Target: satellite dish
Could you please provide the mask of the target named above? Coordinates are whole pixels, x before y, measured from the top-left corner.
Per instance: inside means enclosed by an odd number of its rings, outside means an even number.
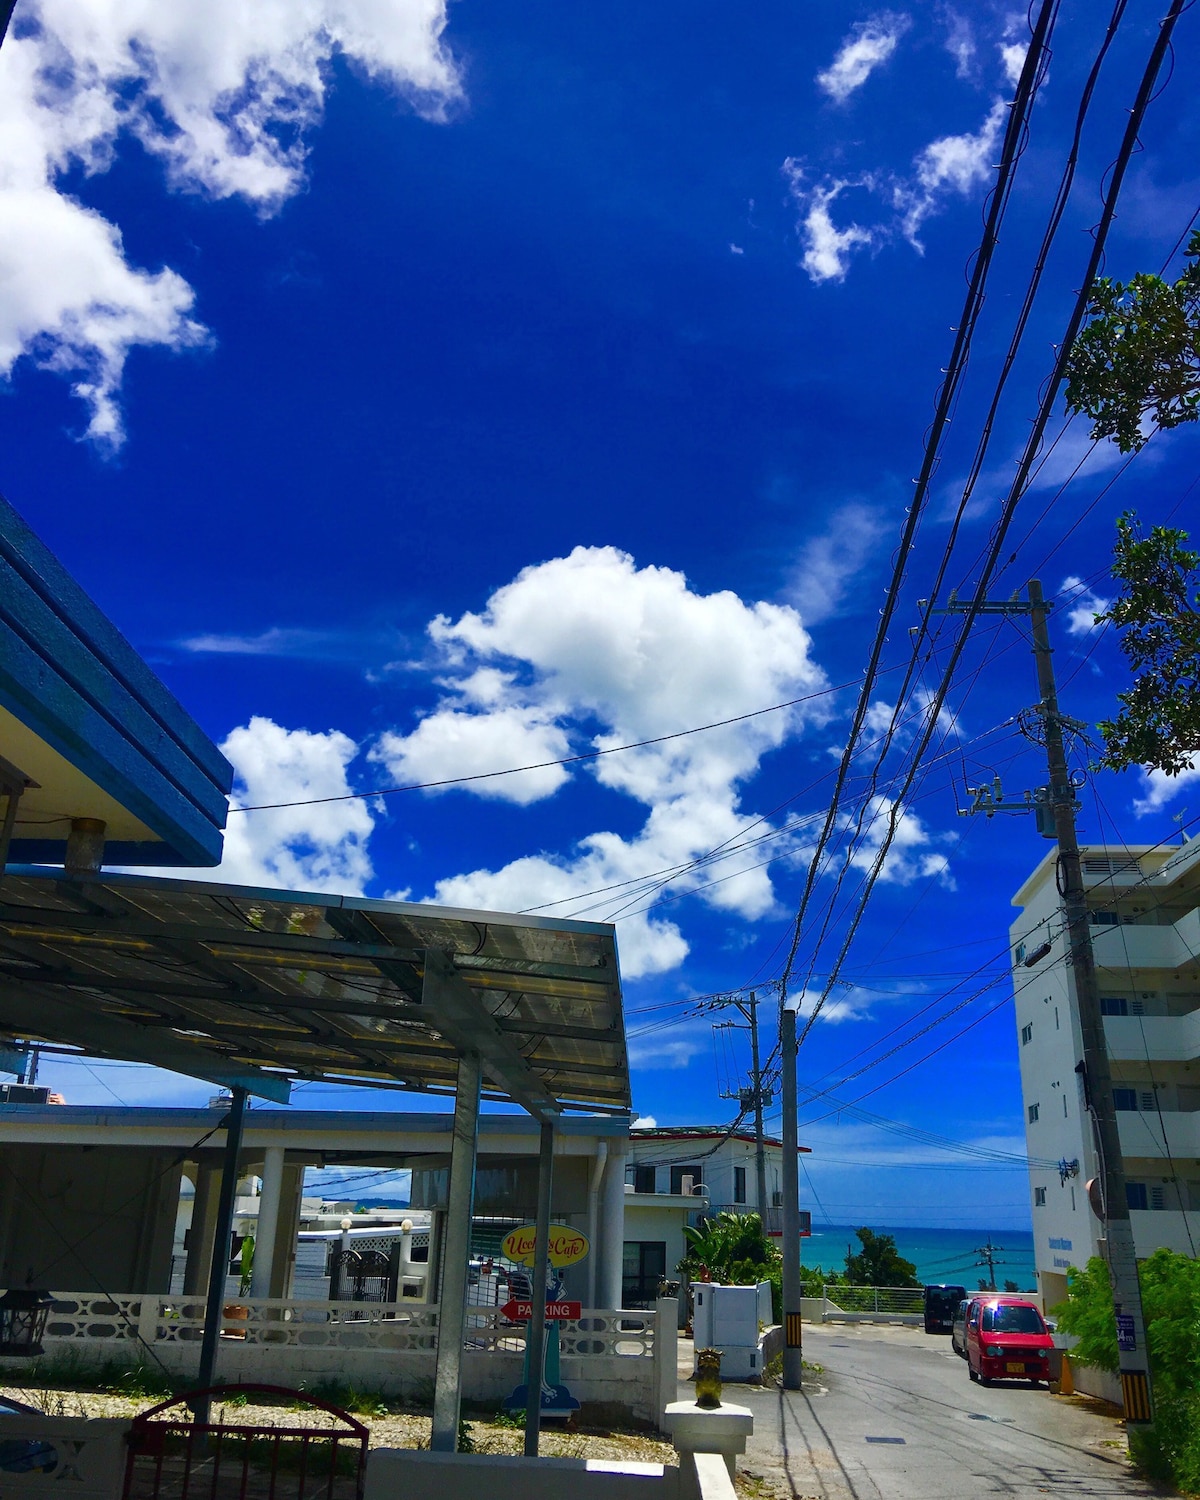
[[[1102,1186],[1099,1178],[1093,1177],[1086,1182],[1086,1192],[1090,1206],[1094,1214],[1099,1220],[1103,1221],[1105,1216]]]

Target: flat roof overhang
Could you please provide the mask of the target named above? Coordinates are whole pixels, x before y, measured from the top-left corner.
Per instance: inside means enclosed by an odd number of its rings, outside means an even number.
[[[31,782],[20,798],[8,859],[61,864],[72,818],[94,818],[106,824],[106,862],[113,864],[211,866],[219,863],[233,768],[131,646],[6,501],[0,498],[0,753]]]
[[[11,865],[0,883],[0,1029],[17,1036],[79,1048],[90,1055],[138,1061],[285,1102],[295,1079],[454,1095],[460,1054],[478,1053],[484,1070],[484,1097],[513,1102],[543,1121],[566,1109],[626,1113],[630,1106],[630,1085],[614,928],[601,924],[317,894],[300,894],[139,875],[84,875]]]

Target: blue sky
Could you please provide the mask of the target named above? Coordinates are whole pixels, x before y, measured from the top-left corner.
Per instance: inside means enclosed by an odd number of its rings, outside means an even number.
[[[661,1123],[727,1118],[709,1024],[681,1001],[775,977],[855,695],[874,629],[1029,30],[1006,5],[664,5],[618,8],[431,1],[175,6],[24,0],[0,57],[1,357],[4,491],[236,763],[242,804],[303,800],[551,761],[754,713],[741,723],[578,765],[380,799],[231,815],[228,879],[618,919],[638,1108]],[[1012,627],[986,627],[965,655],[935,760],[916,790],[836,993],[803,1048],[804,1086],[835,1093],[802,1109],[815,1209],[836,1221],[1024,1226],[1024,1173],[883,1129],[841,1103],[978,1148],[1023,1151],[1015,1037],[1004,981],[844,1087],[840,1082],[1004,971],[1010,894],[1045,848],[1026,820],[961,820],[962,785],[999,771],[1014,790],[1040,784],[1036,753],[1008,722],[1033,696],[1032,662]],[[1018,511],[1002,593],[1035,574],[1066,604],[1054,619],[1067,710],[1093,722],[1110,709],[1122,668],[1112,640],[1091,629],[1091,587],[1100,598],[1115,515],[1194,516],[1195,429],[1155,438],[1127,470],[1058,409],[1054,448]],[[1108,18],[1070,0],[1063,5],[972,359],[883,665],[903,664],[917,599],[927,594],[1066,151],[1081,86]],[[1074,190],[951,568],[952,583],[971,581],[1083,268],[1101,191],[1161,9],[1133,0],[1098,84]],[[1195,18],[1182,21],[1173,79],[1151,109],[1107,254],[1114,275],[1161,266],[1198,202]],[[1102,777],[1084,794],[1083,837],[1167,838],[1192,776],[1172,785]],[[209,1090],[125,1067],[52,1067],[72,1102],[197,1100]],[[377,1100],[311,1088],[296,1103],[364,1106]],[[842,888],[853,897],[870,845]]]

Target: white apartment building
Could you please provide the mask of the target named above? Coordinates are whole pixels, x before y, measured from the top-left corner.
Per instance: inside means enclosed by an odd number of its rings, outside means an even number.
[[[1195,1256],[1200,1245],[1200,840],[1177,846],[1090,846],[1081,850],[1134,1237],[1139,1257],[1164,1247]],[[1103,1226],[1089,1205],[1086,1183],[1099,1175],[1099,1162],[1077,1066],[1083,1056],[1078,1010],[1067,950],[1064,915],[1055,884],[1056,849],[1051,849],[1012,899],[1022,912],[1011,927],[1012,959],[1027,1150],[1032,1162],[1061,1162],[1064,1168],[1031,1165],[1029,1174],[1039,1287],[1049,1308],[1065,1298],[1068,1272],[1102,1251]]]

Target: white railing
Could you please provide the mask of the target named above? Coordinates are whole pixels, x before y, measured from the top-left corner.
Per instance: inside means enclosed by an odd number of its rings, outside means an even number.
[[[923,1288],[905,1288],[837,1285],[824,1285],[825,1317],[858,1317],[866,1319],[903,1317],[913,1319],[923,1316],[924,1304]]]
[[[224,1340],[287,1347],[433,1351],[437,1342],[438,1306],[411,1302],[369,1303],[272,1298],[227,1302],[221,1328]],[[47,1321],[45,1340],[50,1344],[103,1340],[136,1341],[153,1346],[199,1342],[204,1326],[204,1299],[191,1297],[118,1296],[78,1293],[58,1293]],[[562,1355],[585,1357],[611,1356],[653,1358],[656,1316],[654,1311],[586,1310],[579,1320],[559,1324]],[[527,1326],[508,1322],[498,1308],[469,1307],[467,1312],[465,1344],[470,1349],[523,1353]]]

